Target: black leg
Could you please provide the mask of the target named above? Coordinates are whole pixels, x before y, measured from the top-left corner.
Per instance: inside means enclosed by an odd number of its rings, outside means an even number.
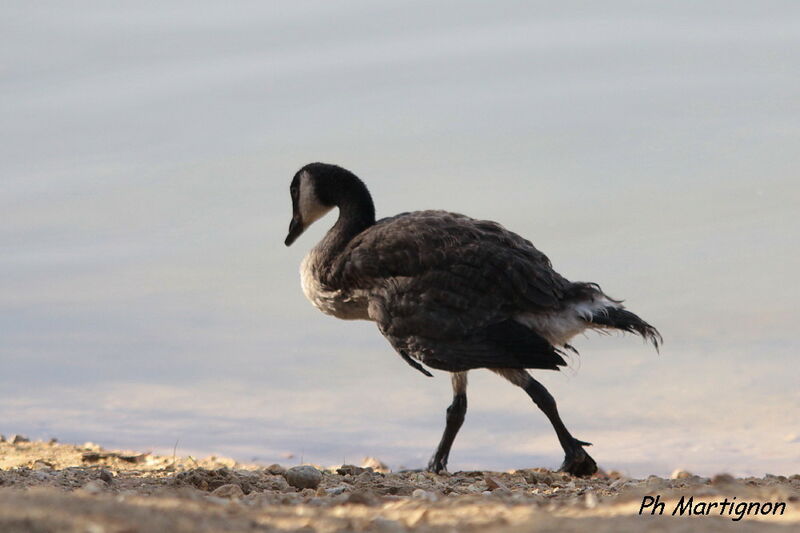
[[[554,428],[565,454],[565,459],[560,469],[561,470],[577,476],[588,476],[593,474],[598,470],[595,462],[582,447],[592,444],[574,438],[567,429],[559,415],[555,400],[543,385],[528,375],[529,379],[523,388],[534,402],[547,416]]]
[[[559,415],[555,400],[543,385],[530,376],[527,371],[515,369],[490,369],[524,389],[529,396],[548,418],[553,426],[565,454],[565,459],[560,469],[576,476],[588,476],[593,474],[598,470],[595,462],[582,447],[592,445],[574,438],[567,429]]]
[[[447,408],[446,419],[446,426],[441,440],[435,452],[428,465],[428,470],[435,473],[439,473],[446,470],[448,460],[450,451],[455,438],[464,420],[467,407],[466,386],[466,372],[454,373],[452,379],[454,395],[452,404]]]

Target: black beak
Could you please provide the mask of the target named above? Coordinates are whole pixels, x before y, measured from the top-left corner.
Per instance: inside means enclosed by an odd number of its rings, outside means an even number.
[[[302,234],[304,230],[302,222],[298,216],[294,216],[291,221],[288,234],[285,240],[285,245],[288,247]]]

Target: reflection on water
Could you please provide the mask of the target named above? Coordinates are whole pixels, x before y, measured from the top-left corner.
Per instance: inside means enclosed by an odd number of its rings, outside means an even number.
[[[286,453],[325,465],[375,454],[396,467],[424,465],[440,434],[451,389],[444,374],[429,380],[406,367],[370,323],[343,322],[321,315],[302,298],[297,271],[300,260],[333,219],[323,219],[288,250],[281,245],[290,215],[288,183],[296,168],[313,159],[346,165],[367,180],[381,216],[412,209],[443,208],[497,221],[532,239],[569,278],[596,281],[662,330],[667,342],[660,356],[634,338],[588,336],[575,341],[582,354],[565,373],[536,373],[557,397],[564,420],[578,437],[595,443],[593,454],[602,466],[641,475],[682,467],[701,473],[788,473],[800,471],[800,397],[796,385],[798,270],[798,113],[800,14],[795,3],[770,3],[771,10],[743,2],[639,6],[622,2],[587,8],[526,3],[500,11],[481,3],[427,9],[353,4],[252,5],[237,11],[208,2],[185,11],[147,2],[124,8],[97,2],[77,11],[65,5],[35,6],[20,2],[7,8],[0,35],[3,186],[0,190],[0,432],[124,447],[183,451],[287,462]],[[452,468],[555,466],[562,460],[553,431],[524,393],[481,370],[470,375],[470,411],[451,458]]]

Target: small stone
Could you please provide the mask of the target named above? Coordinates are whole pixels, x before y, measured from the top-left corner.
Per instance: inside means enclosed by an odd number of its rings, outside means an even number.
[[[420,488],[417,488],[412,493],[412,498],[419,499],[432,502],[438,500],[438,496],[433,493]]]
[[[498,478],[490,476],[484,476],[484,480],[487,486],[490,490],[503,489],[508,490],[507,486],[501,481]]]
[[[356,477],[356,482],[368,483],[374,478],[372,477],[376,475],[380,476],[382,474],[374,474],[371,472],[367,470],[366,470],[360,474],[359,473]]]
[[[553,477],[547,474],[541,473],[533,473],[530,477],[530,482],[540,484],[551,485],[554,481]]]
[[[83,485],[82,489],[87,492],[91,494],[95,494],[103,492],[107,487],[106,483],[100,480],[92,480]]]
[[[58,444],[58,439],[56,438],[51,438],[48,442],[48,444],[52,446]]]
[[[345,485],[340,485],[340,486],[324,489],[324,492],[329,495],[334,496],[341,494],[349,489],[349,486]]]
[[[465,487],[468,492],[471,493],[478,493],[482,492],[482,489],[475,483],[471,483]]]
[[[269,485],[269,490],[284,492],[296,490],[292,487],[291,487],[284,477],[279,475],[268,475],[265,480]]]
[[[24,436],[20,435],[16,434],[18,435],[13,435],[13,438],[11,438],[11,443],[13,444],[26,443],[30,442],[30,439]]]
[[[32,468],[35,470],[52,470],[53,468],[53,464],[43,460],[39,459],[38,459],[33,463]]]
[[[598,499],[594,492],[587,492],[584,499],[585,506],[589,509],[594,509],[599,504]]]
[[[371,468],[374,472],[385,473],[389,473],[390,471],[389,467],[384,463],[378,459],[373,457],[365,457],[362,463],[361,468]]]
[[[271,464],[265,468],[265,471],[270,474],[277,475],[284,475],[286,472],[286,468],[285,468],[278,464]]]
[[[319,485],[322,480],[322,473],[314,467],[308,465],[304,465],[291,468],[286,472],[285,477],[288,484],[298,489],[315,488]]]
[[[365,472],[373,471],[372,469],[364,468],[352,465],[345,464],[335,470],[340,475],[359,475]]]
[[[240,486],[236,484],[225,484],[212,491],[211,495],[219,498],[238,499],[243,497],[244,493]]]
[[[99,479],[100,479],[110,485],[113,481],[113,475],[110,471],[103,469],[101,469],[99,473]]]
[[[693,474],[685,470],[681,469],[675,469],[670,476],[670,479],[676,480],[679,479],[685,479],[693,477]]]
[[[658,489],[666,487],[666,480],[654,475],[652,475],[647,478],[646,484],[647,488],[652,489]]]
[[[377,501],[375,496],[371,492],[367,490],[360,490],[350,493],[347,497],[346,503],[351,504],[371,505],[375,505]]]
[[[711,485],[726,485],[735,484],[736,480],[733,476],[727,473],[722,473],[714,475],[711,481]]]

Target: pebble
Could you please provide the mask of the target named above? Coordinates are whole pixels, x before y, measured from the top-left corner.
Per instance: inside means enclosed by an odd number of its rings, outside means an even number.
[[[347,496],[346,502],[352,504],[375,505],[378,501],[371,491],[365,490],[359,490],[351,493]]]
[[[322,480],[322,473],[314,467],[308,465],[304,465],[291,468],[286,471],[285,477],[288,484],[298,489],[315,488],[319,485]]]
[[[508,490],[505,484],[496,477],[488,476],[484,476],[484,480],[487,486],[491,490],[500,489],[504,489]]]
[[[474,493],[478,493],[483,492],[475,483],[471,483],[473,484],[470,484],[465,487],[467,492]]]
[[[32,467],[35,470],[51,470],[53,469],[53,465],[49,462],[37,459],[34,463]]]
[[[419,499],[427,501],[434,502],[438,500],[438,496],[435,493],[424,490],[425,489],[417,488],[412,493],[412,498]]]
[[[284,475],[286,472],[286,468],[285,468],[278,464],[273,464],[266,467],[265,470],[267,473],[275,475]]]
[[[99,479],[109,484],[113,483],[113,475],[110,471],[103,469],[101,469],[99,473]]]
[[[282,492],[295,490],[289,485],[284,476],[280,475],[266,475],[266,480],[269,484],[270,489]]]
[[[597,496],[592,492],[588,492],[585,496],[585,502],[584,500],[585,506],[589,509],[596,508],[599,502]]]
[[[366,482],[364,483],[371,481],[375,475],[369,471],[366,471],[359,474],[356,476],[356,480],[362,482]],[[376,474],[379,476],[382,474]]]
[[[389,467],[384,463],[378,459],[373,457],[365,457],[361,465],[362,468],[371,468],[374,472],[385,473],[389,473],[390,471]]]
[[[17,434],[18,435],[13,435],[10,439],[11,443],[14,444],[22,443],[26,443],[30,442],[30,439],[24,436]]]
[[[219,487],[212,492],[211,495],[218,498],[238,499],[243,497],[244,493],[240,486],[236,484],[227,484]]]
[[[553,477],[549,475],[540,473],[536,473],[531,476],[533,483],[551,485],[554,481]]]
[[[711,480],[711,485],[726,485],[733,484],[736,482],[734,477],[727,473],[721,473],[715,475]]]
[[[83,485],[82,489],[87,492],[91,494],[95,494],[103,492],[107,487],[106,483],[100,480],[92,480]]]
[[[676,480],[679,479],[685,479],[693,477],[693,474],[685,470],[681,469],[675,469],[670,476],[670,479]]]
[[[609,485],[609,489],[613,490],[617,490],[623,486],[627,483],[627,479],[617,479]]]
[[[359,475],[366,472],[370,472],[373,470],[370,468],[364,468],[354,465],[345,464],[335,470],[340,475]]]

